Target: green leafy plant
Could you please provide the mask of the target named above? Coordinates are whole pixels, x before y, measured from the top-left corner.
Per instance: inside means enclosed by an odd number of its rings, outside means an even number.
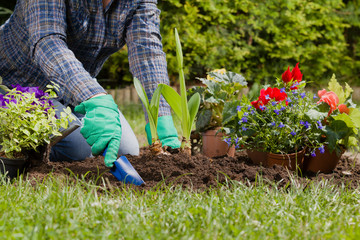
[[[318,100],[319,108],[319,112],[325,114],[326,116],[322,121],[322,136],[326,136],[322,138],[322,139],[331,152],[335,151],[339,156],[344,150],[349,149],[355,151],[359,151],[360,137],[360,111],[352,101],[352,88],[346,83],[344,88],[337,81],[334,74],[328,84],[328,91],[325,89],[318,91],[319,101]]]
[[[13,158],[27,150],[38,150],[39,146],[50,143],[50,136],[61,136],[60,128],[67,128],[68,122],[72,120],[71,113],[71,109],[67,108],[61,113],[60,118],[56,118],[55,110],[50,99],[57,97],[53,86],[47,85],[48,89],[44,92],[37,87],[21,87],[20,85],[16,85],[13,89],[9,89],[2,85],[2,89],[6,89],[6,94],[0,94],[0,139],[1,151],[7,158]]]
[[[192,129],[193,124],[199,108],[200,102],[200,96],[198,93],[194,94],[187,102],[187,95],[183,65],[183,57],[180,39],[176,27],[175,29],[176,51],[178,65],[180,85],[180,95],[172,88],[168,85],[158,84],[163,87],[161,92],[165,99],[173,110],[176,115],[181,119],[181,125],[183,134],[183,138],[181,144],[181,149],[190,155],[191,153],[191,148],[190,137]]]
[[[161,95],[161,91],[164,87],[160,84],[154,92],[151,100],[149,104],[149,102],[148,98],[144,89],[140,82],[137,78],[134,78],[134,85],[138,95],[142,102],[146,110],[148,117],[149,123],[152,139],[152,144],[150,145],[150,149],[153,154],[156,154],[163,153],[162,145],[159,139],[157,132],[158,117],[159,107],[159,103]]]
[[[201,99],[199,110],[197,114],[196,131],[203,132],[210,129],[214,129],[222,126],[223,122],[223,111],[226,104],[231,104],[238,99],[242,89],[246,87],[247,83],[242,75],[222,69],[217,69],[213,71],[208,73],[207,78],[197,78],[205,85],[201,86],[196,86],[188,90],[189,96],[191,96],[196,93],[200,93]],[[227,105],[225,109],[229,108]]]

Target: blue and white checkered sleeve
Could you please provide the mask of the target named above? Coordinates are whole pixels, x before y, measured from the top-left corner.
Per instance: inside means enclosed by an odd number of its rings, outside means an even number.
[[[105,91],[89,73],[85,70],[80,62],[76,58],[73,52],[68,49],[66,42],[66,10],[65,1],[53,0],[30,0],[28,3],[29,10],[24,13],[28,31],[30,36],[29,37],[31,54],[35,62],[46,76],[47,81],[52,81],[60,86],[60,92],[58,92],[59,97],[63,99],[65,103],[70,104],[74,106],[96,94]]]
[[[169,84],[169,81],[167,69],[166,57],[162,47],[160,31],[160,18],[159,20],[160,11],[156,5],[156,1],[146,1],[146,3],[141,3],[137,9],[130,24],[127,29],[126,41],[128,48],[128,53],[130,70],[134,77],[138,78],[141,82],[145,90],[150,101],[155,90],[159,83]],[[163,97],[160,98],[159,116],[171,115],[170,107]],[[146,121],[147,119],[147,115],[145,110]]]

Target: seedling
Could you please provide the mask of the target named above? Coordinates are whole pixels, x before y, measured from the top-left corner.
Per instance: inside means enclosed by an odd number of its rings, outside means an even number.
[[[198,93],[194,94],[187,102],[187,94],[183,66],[183,57],[181,45],[179,36],[176,27],[175,29],[176,51],[178,65],[180,85],[180,90],[181,96],[172,88],[170,86],[163,84],[159,84],[162,88],[161,92],[165,99],[178,117],[181,121],[181,126],[183,134],[181,145],[181,150],[185,152],[190,155],[191,153],[191,146],[190,137],[194,120],[199,108],[200,102],[200,96]]]
[[[135,77],[134,80],[134,85],[138,95],[142,102],[146,110],[148,117],[149,123],[152,139],[152,143],[150,146],[150,151],[154,154],[158,154],[163,153],[162,145],[158,137],[157,130],[158,116],[159,108],[159,104],[161,93],[163,86],[158,85],[158,88],[154,91],[150,104],[148,98],[144,89],[139,80]]]

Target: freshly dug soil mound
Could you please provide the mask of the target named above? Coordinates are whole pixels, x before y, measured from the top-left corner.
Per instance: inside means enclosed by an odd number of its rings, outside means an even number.
[[[152,156],[145,147],[141,152],[140,156],[126,156],[146,183],[146,185],[138,187],[133,187],[142,190],[152,189],[166,185],[179,185],[197,190],[204,190],[210,187],[216,187],[219,183],[223,183],[229,179],[243,182],[247,184],[255,184],[259,175],[267,182],[274,182],[278,183],[280,187],[287,186],[290,181],[291,176],[294,172],[289,173],[287,169],[276,165],[270,168],[266,168],[252,164],[245,152],[240,152],[236,153],[235,157],[209,158],[200,154],[189,157],[181,153],[177,153],[169,155]],[[103,157],[99,156],[94,158],[89,158],[81,162],[51,162],[45,163],[34,158],[27,172],[27,176],[35,182],[40,182],[50,173],[56,176],[77,176],[95,180],[101,175],[106,180],[96,182],[100,184],[106,183],[108,188],[112,188],[123,187],[123,184],[114,177],[105,166],[103,161]],[[360,164],[353,155],[346,153],[342,157],[334,172],[329,174],[314,174],[302,173],[302,176],[293,176],[300,181],[307,183],[312,180],[331,179],[334,184],[340,185],[344,184],[353,187],[357,187],[360,179]]]

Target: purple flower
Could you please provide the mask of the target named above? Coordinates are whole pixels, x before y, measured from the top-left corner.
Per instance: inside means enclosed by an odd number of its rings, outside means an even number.
[[[259,107],[262,111],[266,110],[266,107],[262,105],[259,106]]]
[[[250,113],[246,112],[242,115],[244,116],[248,116],[249,114]]]
[[[282,93],[286,92],[286,89],[285,88],[281,88],[280,91]]]
[[[4,99],[4,95],[1,95],[0,93],[0,107],[5,108],[9,108],[6,105],[12,102],[12,103],[16,104],[17,102],[17,100],[12,97],[9,100],[9,97],[5,97]]]
[[[292,101],[289,97],[286,101],[287,103],[291,103]]]
[[[251,110],[252,106],[253,105],[249,105],[247,109],[249,112]]]
[[[324,146],[322,146],[318,148],[321,154],[324,154],[325,152]]]
[[[276,125],[275,121],[274,123],[273,121],[270,125],[273,127],[277,126]]]
[[[277,126],[280,128],[286,127],[285,126],[281,121],[279,125]]]
[[[248,130],[249,129],[243,126],[242,129],[244,131]]]
[[[242,106],[237,106],[237,111],[239,111],[240,112],[242,108]]]
[[[313,99],[317,99],[318,97],[317,98],[316,94],[314,94]]]
[[[272,106],[276,106],[277,104],[277,102],[272,102]]]
[[[274,111],[278,116],[280,113],[280,111],[276,109]]]
[[[270,100],[270,96],[268,94],[264,97],[268,100]]]
[[[281,111],[287,110],[286,109],[286,107],[282,106],[280,110]]]
[[[308,121],[304,122],[303,120],[300,120],[300,124],[303,125],[304,125],[305,129],[308,129],[311,125]]]
[[[312,151],[311,154],[312,157],[315,157],[316,156],[315,151]]]
[[[255,114],[255,110],[251,110],[250,114]]]
[[[306,94],[307,93],[302,93],[300,94],[301,98],[305,98]]]
[[[242,123],[245,123],[249,120],[245,117],[243,117],[241,120]]]
[[[318,127],[321,131],[324,127],[321,122],[320,120],[317,121]]]
[[[293,136],[297,135],[296,134],[296,132],[292,131],[290,134]]]
[[[35,97],[39,99],[44,98],[42,97],[47,96],[49,95],[38,88],[40,87],[22,87],[21,85],[18,84],[14,85],[10,85],[18,91],[25,93],[23,92],[31,93],[29,94],[35,93]]]
[[[224,141],[226,143],[230,146],[231,144],[231,138],[225,138]]]

